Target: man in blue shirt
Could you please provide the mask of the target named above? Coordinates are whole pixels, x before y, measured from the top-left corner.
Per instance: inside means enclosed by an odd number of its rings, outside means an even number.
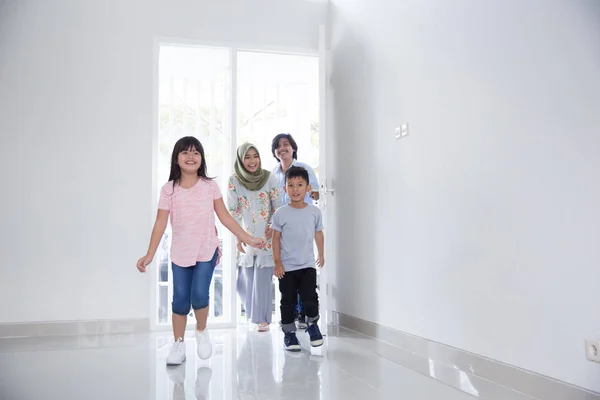
[[[285,172],[292,166],[297,166],[306,169],[309,175],[309,183],[312,187],[312,191],[306,195],[305,202],[309,204],[313,204],[313,200],[319,200],[319,184],[315,173],[312,167],[307,164],[297,160],[298,145],[290,134],[283,133],[278,135],[273,139],[272,146],[272,154],[277,159],[278,163],[275,167],[272,172],[277,178],[280,184],[281,189],[285,186]],[[287,204],[290,200],[289,196],[285,192],[283,204]]]

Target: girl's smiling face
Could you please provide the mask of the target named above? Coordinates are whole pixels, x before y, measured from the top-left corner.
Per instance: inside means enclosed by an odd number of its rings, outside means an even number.
[[[201,165],[202,159],[200,152],[191,146],[190,148],[186,149],[179,153],[178,158],[178,164],[181,169],[182,173],[192,174],[196,174]]]

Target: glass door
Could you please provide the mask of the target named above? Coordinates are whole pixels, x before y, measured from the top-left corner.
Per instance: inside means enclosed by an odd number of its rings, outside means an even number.
[[[322,86],[323,82],[321,57],[317,55],[297,55],[201,46],[169,44],[159,44],[158,87],[158,121],[157,192],[168,181],[171,152],[175,141],[184,136],[195,136],[203,144],[207,159],[209,176],[214,177],[226,200],[227,180],[232,173],[236,147],[250,141],[260,149],[264,169],[272,170],[278,163],[271,153],[272,138],[280,133],[291,133],[298,145],[298,159],[312,166],[319,179],[323,178],[323,131],[321,121],[323,114]],[[245,313],[236,292],[237,265],[234,237],[217,221],[223,256],[212,281],[209,323],[211,327],[229,327],[245,320]],[[155,259],[156,283],[156,326],[167,330],[171,325],[172,276],[169,257],[170,226],[166,231]],[[279,303],[280,297],[277,282],[274,278],[272,289],[274,293],[273,323],[280,321]],[[323,280],[325,275],[319,272],[319,284],[323,315],[327,307]],[[190,327],[196,323],[192,312],[188,321]],[[325,201],[318,204],[323,208]]]
[[[227,178],[232,172],[231,144],[230,103],[231,87],[230,82],[231,70],[230,49],[161,44],[159,50],[159,88],[158,92],[159,108],[157,191],[168,181],[171,153],[175,142],[180,138],[186,136],[193,136],[200,140],[205,150],[208,175],[215,178],[222,192],[226,193]],[[230,268],[232,239],[217,219],[217,223],[223,256],[220,263],[216,268],[210,291],[211,299],[208,324],[213,324],[231,325],[235,323],[232,301],[234,271]],[[171,233],[169,224],[156,257],[157,267],[157,325],[171,326],[172,276],[169,255]],[[191,311],[187,325],[195,325],[194,315]]]
[[[278,164],[271,152],[272,139],[279,133],[290,133],[298,144],[298,160],[309,164],[319,177],[320,165],[320,155],[319,151],[320,137],[319,81],[319,57],[310,55],[298,55],[249,51],[237,51],[237,125],[236,146],[248,142],[255,144],[259,149],[261,155],[263,168],[271,170]],[[274,277],[272,289],[274,293],[273,312],[275,325],[280,319],[279,301],[280,297],[277,280]],[[241,322],[246,321],[243,308],[238,298],[238,316]]]

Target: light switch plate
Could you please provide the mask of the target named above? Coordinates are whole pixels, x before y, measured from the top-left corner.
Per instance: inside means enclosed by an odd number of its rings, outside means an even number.
[[[403,124],[401,128],[401,137],[404,137],[408,135],[409,133],[409,128],[408,124]]]

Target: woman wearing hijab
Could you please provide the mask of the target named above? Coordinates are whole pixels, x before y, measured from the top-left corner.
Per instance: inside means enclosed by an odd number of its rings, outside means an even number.
[[[278,207],[282,205],[282,190],[275,176],[261,167],[261,160],[258,150],[253,144],[245,143],[238,148],[234,171],[228,182],[228,209],[233,216],[246,231],[258,237],[265,235],[267,240],[264,248],[257,248],[249,247],[244,250],[244,244],[238,241],[238,269],[237,290],[245,309],[248,320],[258,326],[258,330],[262,332],[267,331],[271,322],[273,303],[273,295],[272,284],[274,264],[272,252],[272,232],[269,228],[272,216]]]

